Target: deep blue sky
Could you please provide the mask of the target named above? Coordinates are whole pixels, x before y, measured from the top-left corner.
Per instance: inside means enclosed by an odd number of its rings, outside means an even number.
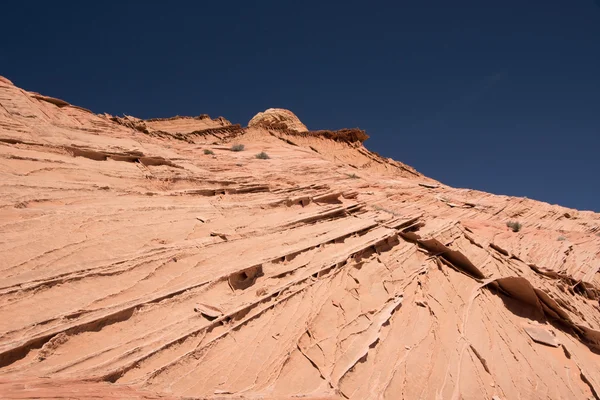
[[[423,0],[378,2],[354,1],[277,1],[116,2],[12,1],[1,5],[0,73],[21,87],[64,99],[97,112],[134,115],[143,118],[201,114],[220,115],[243,125],[257,112],[272,106],[293,110],[310,129],[364,128],[372,137],[365,143],[368,148],[411,165],[425,174],[450,185],[531,198],[572,207],[600,211],[600,0],[505,0],[501,1]]]

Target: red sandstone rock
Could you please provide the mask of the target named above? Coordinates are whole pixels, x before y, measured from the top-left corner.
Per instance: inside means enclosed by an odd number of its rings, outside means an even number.
[[[251,119],[248,124],[249,127],[264,126],[276,126],[300,132],[305,132],[309,130],[306,127],[295,114],[288,110],[277,108],[270,108],[263,112],[260,112]]]
[[[600,310],[599,306],[600,215],[529,200],[449,187],[425,177],[406,165],[366,150],[358,133],[322,131],[302,132],[299,120],[281,127],[251,123],[247,129],[207,117],[152,120],[98,115],[53,98],[22,90],[0,77],[0,365],[0,398],[87,398],[94,394],[106,398],[265,398],[439,399],[590,398],[600,394]],[[523,224],[518,233],[505,225],[510,220]],[[244,144],[245,151],[230,152],[231,144]],[[262,150],[271,157],[267,161],[254,158]]]

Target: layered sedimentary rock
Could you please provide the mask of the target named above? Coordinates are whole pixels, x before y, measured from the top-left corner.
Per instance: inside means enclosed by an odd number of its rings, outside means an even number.
[[[57,99],[21,90],[5,78],[0,83],[0,397],[45,397],[184,398],[442,399],[597,398],[600,393],[600,309],[599,305],[600,215],[529,200],[449,187],[424,176],[409,166],[366,150],[357,131],[307,131],[253,123],[248,129],[204,118],[151,121],[95,114]],[[518,232],[506,226],[510,220],[522,224]],[[244,151],[230,151],[232,144],[244,144]],[[266,152],[270,159],[256,159],[258,152]]]
[[[179,116],[170,118],[159,118],[146,120],[144,121],[150,130],[159,131],[163,131],[171,133],[188,133],[207,129],[225,127],[232,125],[229,121],[222,117],[211,119],[207,114],[203,114],[197,117],[183,117]]]
[[[257,114],[249,121],[248,126],[253,127],[263,126],[264,127],[271,127],[275,126],[286,129],[293,130],[299,132],[305,132],[309,130],[307,128],[294,113],[288,110],[279,108],[271,108]]]

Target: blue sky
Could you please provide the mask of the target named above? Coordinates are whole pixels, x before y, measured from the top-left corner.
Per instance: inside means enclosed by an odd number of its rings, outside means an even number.
[[[0,25],[0,73],[21,87],[57,97],[98,112],[133,115],[144,118],[209,113],[244,125],[257,112],[273,106],[292,109],[310,129],[364,128],[370,135],[366,147],[408,164],[449,185],[530,198],[580,209],[600,210],[600,0],[498,1],[308,1],[298,2],[273,1],[167,2],[140,1],[104,2],[10,2],[2,5],[3,21]]]

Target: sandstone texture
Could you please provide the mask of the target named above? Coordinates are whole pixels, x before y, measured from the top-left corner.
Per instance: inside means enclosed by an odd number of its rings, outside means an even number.
[[[180,117],[153,119],[145,120],[144,122],[151,130],[158,131],[164,131],[170,133],[190,133],[195,131],[199,131],[211,128],[216,128],[228,126],[232,124],[222,117],[211,119],[208,115],[204,114],[197,117]]]
[[[426,177],[406,164],[376,155],[362,145],[367,136],[362,130],[309,131],[289,112],[267,110],[245,128],[220,118],[198,117],[151,120],[95,114],[61,100],[21,89],[0,77],[0,374],[0,398],[266,399],[598,399],[600,394],[600,214],[575,210],[536,201],[449,187]],[[517,232],[506,225],[511,221],[522,224]],[[244,151],[230,151],[233,144],[244,144]],[[264,150],[270,159],[254,157]]]
[[[264,127],[277,126],[300,132],[306,132],[308,131],[307,127],[303,124],[295,114],[288,110],[277,108],[270,108],[263,112],[260,112],[249,121],[248,126],[251,127],[263,126]]]

